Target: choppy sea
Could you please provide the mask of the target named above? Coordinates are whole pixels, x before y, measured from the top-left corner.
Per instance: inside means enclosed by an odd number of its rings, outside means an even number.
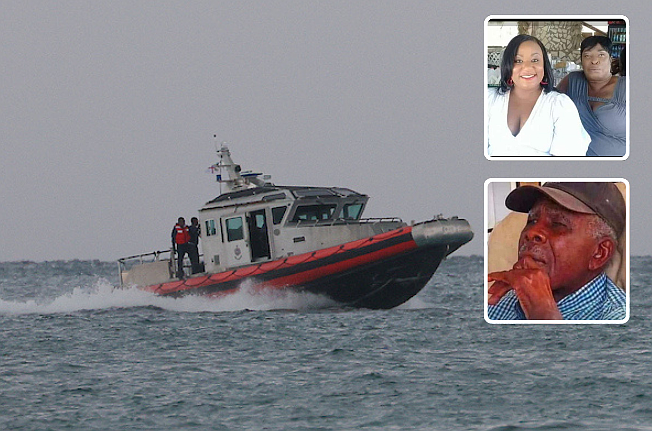
[[[652,257],[631,257],[631,319],[624,325],[490,325],[483,320],[483,265],[481,257],[449,257],[420,295],[397,309],[380,311],[337,308],[326,299],[309,295],[255,295],[244,286],[239,294],[218,300],[195,298],[165,299],[137,290],[117,290],[117,264],[109,262],[90,261],[22,262],[0,263],[0,429],[13,430],[477,430],[496,431],[543,430],[652,430]]]

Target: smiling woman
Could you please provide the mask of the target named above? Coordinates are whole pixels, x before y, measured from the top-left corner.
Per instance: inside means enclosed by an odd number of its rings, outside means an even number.
[[[537,38],[522,33],[511,40],[503,53],[501,64],[501,79],[499,87],[490,89],[487,99],[487,143],[489,156],[584,156],[590,141],[590,137],[583,127],[577,110],[569,97],[554,90],[554,81],[552,69],[545,47]]]

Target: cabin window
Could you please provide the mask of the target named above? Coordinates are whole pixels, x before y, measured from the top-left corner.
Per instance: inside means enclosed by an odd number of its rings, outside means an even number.
[[[310,187],[308,188],[294,190],[294,194],[298,197],[322,197],[337,196],[334,192],[329,189],[325,188]]]
[[[276,207],[272,208],[272,212],[273,224],[276,225],[280,224],[282,221],[287,209],[287,206],[283,206],[279,207]]]
[[[346,204],[343,209],[342,214],[342,219],[353,220],[358,220],[361,214],[362,209],[364,204],[358,203],[353,204]]]
[[[301,221],[312,221],[327,220],[331,218],[336,208],[336,204],[324,204],[320,205],[313,205],[299,206],[296,210],[292,221],[296,222]]]
[[[226,220],[227,239],[230,242],[244,239],[244,233],[242,217],[235,217]]]
[[[275,193],[277,194],[268,195],[263,197],[262,200],[265,201],[270,201],[274,200],[283,199],[286,197],[285,193]]]
[[[212,236],[216,235],[216,231],[215,220],[211,219],[212,220],[206,220],[205,223],[206,228],[205,233],[206,231],[206,236]]]

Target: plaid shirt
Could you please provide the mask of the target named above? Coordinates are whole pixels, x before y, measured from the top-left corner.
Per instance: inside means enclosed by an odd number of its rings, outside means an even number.
[[[617,287],[603,272],[602,273],[575,292],[565,297],[556,304],[564,320],[623,320],[626,316],[626,296],[623,290]],[[521,307],[515,292],[511,290],[496,305],[488,307],[488,315],[490,320],[526,320],[526,316]]]

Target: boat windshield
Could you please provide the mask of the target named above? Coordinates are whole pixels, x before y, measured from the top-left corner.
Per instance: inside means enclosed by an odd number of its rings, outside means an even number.
[[[353,204],[346,204],[343,209],[342,214],[342,218],[348,220],[357,220],[360,218],[363,206],[363,204],[359,203]]]
[[[299,206],[295,212],[294,216],[292,220],[294,222],[302,221],[307,220],[313,221],[326,220],[331,219],[336,208],[337,204],[323,204],[319,205],[311,205]]]

